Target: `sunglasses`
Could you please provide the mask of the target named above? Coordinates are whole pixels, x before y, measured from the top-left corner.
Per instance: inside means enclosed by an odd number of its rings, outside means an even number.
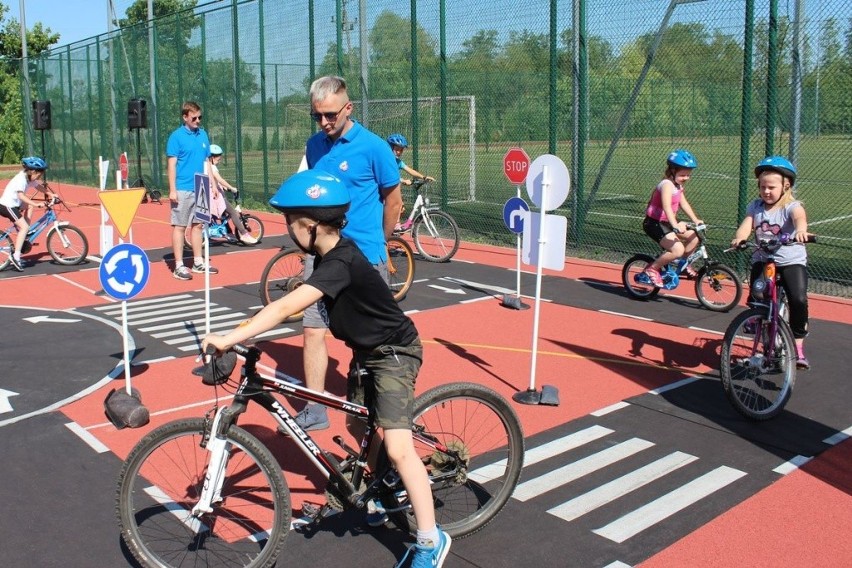
[[[190,118],[190,121],[195,122],[201,121],[202,119],[202,115],[198,115],[198,116]]]
[[[336,112],[321,112],[311,111],[310,115],[313,120],[320,123],[323,117],[327,122],[332,123],[336,121],[340,113],[345,109],[349,102],[347,102]]]

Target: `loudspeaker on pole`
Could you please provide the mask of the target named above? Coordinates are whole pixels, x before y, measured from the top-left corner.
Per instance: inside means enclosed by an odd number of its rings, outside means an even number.
[[[33,126],[35,130],[47,130],[51,129],[51,106],[50,101],[33,100],[32,103],[32,114]]]
[[[131,130],[143,128],[147,128],[147,104],[145,99],[133,98],[128,101],[128,128]]]

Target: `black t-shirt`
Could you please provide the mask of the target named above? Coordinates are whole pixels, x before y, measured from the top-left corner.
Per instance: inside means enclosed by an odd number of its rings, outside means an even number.
[[[334,337],[342,340],[351,348],[358,350],[371,350],[381,345],[409,345],[417,336],[417,331],[411,319],[402,312],[378,270],[371,264],[351,239],[341,238],[337,245],[323,257],[316,256],[314,271],[306,282],[321,291],[329,318],[329,327]]]

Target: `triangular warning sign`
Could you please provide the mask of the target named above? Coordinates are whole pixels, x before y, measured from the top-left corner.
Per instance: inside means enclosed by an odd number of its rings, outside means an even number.
[[[100,191],[98,195],[109,216],[122,238],[126,238],[128,232],[144,196],[146,191],[145,188],[137,188],[133,189]]]

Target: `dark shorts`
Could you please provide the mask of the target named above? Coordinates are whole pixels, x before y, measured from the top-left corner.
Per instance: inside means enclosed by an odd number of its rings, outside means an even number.
[[[4,205],[0,205],[0,216],[1,216],[15,222],[22,217],[21,208],[19,207],[8,207]]]
[[[377,424],[384,429],[411,429],[414,406],[414,387],[422,361],[422,345],[419,338],[407,346],[383,345],[369,352],[354,352],[350,370],[347,388],[347,400],[364,405],[369,395],[373,398],[377,417]],[[359,366],[367,371],[366,375],[359,374],[356,370]]]
[[[646,235],[647,235],[656,242],[659,243],[665,236],[673,231],[673,227],[669,223],[660,221],[646,216],[643,222],[643,229]]]

